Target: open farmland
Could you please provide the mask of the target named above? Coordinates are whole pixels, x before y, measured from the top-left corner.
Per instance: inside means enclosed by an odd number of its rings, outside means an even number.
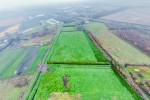
[[[35,72],[36,71],[36,67],[41,63],[44,57],[46,52],[47,52],[48,48],[48,46],[42,46],[38,47],[38,52],[37,50],[36,58],[32,63],[31,67],[30,67],[27,69],[26,70],[24,73],[27,74],[31,74]],[[29,58],[28,57],[28,59],[29,59]]]
[[[143,7],[141,8],[142,7],[138,7],[140,8],[128,9],[124,11],[119,12],[111,14],[107,16],[101,17],[101,19],[112,20],[114,21],[125,22],[137,24],[148,25],[149,27],[150,23],[150,17],[149,19],[150,13],[150,9],[148,8]]]
[[[103,24],[102,23],[98,23],[94,22],[95,23],[89,23],[85,25],[85,28],[91,32],[97,39],[104,49],[107,50],[108,53],[118,62],[123,65],[127,63],[132,64],[149,64],[150,60],[150,58],[132,46],[116,36],[109,31],[107,27]]]
[[[111,32],[120,38],[124,40],[132,45],[146,54],[150,56],[150,37],[149,39],[150,35],[149,33],[150,31],[150,27],[146,26],[148,27],[146,27],[142,25],[129,24],[125,23],[116,22],[110,21],[106,21],[108,22],[104,22],[107,27],[108,27]]]
[[[30,46],[34,46],[47,44],[51,43],[51,42],[53,39],[54,35],[45,35],[47,36],[37,37],[27,40],[22,40],[19,45],[23,47]]]
[[[58,95],[56,95],[59,99],[60,94],[59,96],[59,93],[64,93],[65,96],[65,92],[69,93],[71,96],[76,95],[78,95],[79,100],[100,100],[98,99],[111,100],[113,99],[118,100],[134,100],[133,96],[134,92],[133,93],[132,95],[125,86],[127,86],[127,84],[122,82],[113,70],[112,70],[110,65],[65,65],[50,65],[51,71],[51,72],[42,75],[42,77],[41,82],[36,95],[35,98],[35,100],[45,100],[53,98],[57,98],[55,97],[53,97],[53,93]],[[69,81],[68,81],[67,85],[68,87],[67,88],[64,86],[63,79],[64,76],[68,76]],[[136,99],[138,98],[135,94]]]
[[[24,32],[23,30],[21,35],[23,39],[24,36],[28,37],[26,36],[30,37],[28,36],[33,37],[37,37],[44,36],[50,34],[52,35],[56,33],[59,27],[58,24],[51,24],[44,22],[43,22],[39,25],[35,26],[31,28],[25,29]]]
[[[67,26],[63,27],[62,31],[76,31],[77,30],[75,26]]]
[[[58,39],[53,47],[51,52],[50,55],[48,63],[49,62],[77,62],[95,62],[97,61],[95,55],[94,57],[94,52],[92,50],[92,48],[91,48],[82,31],[78,31],[76,32],[64,32],[60,33],[60,37],[59,35]]]
[[[42,45],[46,44],[51,43],[54,37],[59,30],[60,28],[60,26],[56,24],[49,24],[45,22],[42,23],[42,24],[35,27],[31,28],[28,29],[23,31],[21,35],[20,34],[21,41],[19,45],[22,46],[31,46],[38,45]]]
[[[0,68],[0,75],[1,73],[0,77],[2,78],[6,77],[10,77],[17,73],[17,69],[18,69],[21,63],[25,58],[29,51],[29,49],[27,48],[22,48],[18,49],[13,49],[15,50],[11,49],[8,49],[0,53],[1,56],[0,61],[1,62],[0,65],[1,63]]]
[[[2,80],[0,80],[0,92],[1,90],[0,96],[0,100],[23,100],[24,96],[26,93],[30,85],[33,78],[33,77],[32,75],[28,75],[26,76],[16,77],[14,78]]]
[[[0,53],[0,78],[4,78],[11,77],[15,75],[26,74],[26,73],[30,74],[35,72],[36,68],[44,56],[45,53],[48,47],[46,46],[43,46],[39,47],[33,47],[17,48],[8,48],[5,50],[1,52]]]
[[[144,66],[140,65],[142,66],[131,65],[129,66],[127,66],[126,70],[127,68],[127,70],[130,74],[132,78],[137,84],[144,92],[150,99],[150,92],[149,94],[150,88],[150,67],[148,66]]]
[[[31,28],[24,30],[23,33],[25,33],[27,35],[32,35],[34,38],[37,34],[41,34],[43,37],[43,35],[49,34],[53,34],[56,30],[57,32],[57,28],[58,28],[56,24],[49,24],[45,22],[41,23],[41,24]],[[44,33],[42,34],[40,33]]]
[[[146,81],[150,80],[150,68],[145,66],[129,66],[128,65],[127,70],[132,73],[137,75],[138,79],[143,82],[147,82]]]
[[[98,60],[95,52],[99,52],[94,48],[98,48],[96,46],[92,44],[92,42],[87,34],[83,31],[74,31],[72,32],[60,32],[60,33],[53,44],[53,46],[50,52],[50,54],[48,58],[48,69],[46,73],[41,73],[37,82],[29,97],[30,99],[37,100],[45,100],[49,99],[56,100],[63,100],[61,99],[68,100],[97,100],[102,99],[109,100],[113,99],[118,100],[131,100],[140,99],[140,98],[123,79],[114,71],[109,63],[103,64],[103,65],[99,63],[96,65],[93,64],[99,61]],[[100,59],[105,62],[108,62],[102,53],[99,53],[99,57],[105,58],[105,60]],[[78,50],[82,51],[81,57],[80,55],[77,61],[75,57],[77,56],[77,55],[79,51]],[[55,62],[59,61],[59,65],[58,63],[51,63],[51,59]],[[83,62],[85,62],[89,63],[89,62],[93,61],[94,63],[87,64]],[[63,59],[60,59],[61,54]],[[84,63],[81,66],[80,63]],[[76,61],[78,63],[73,63]],[[59,54],[55,54],[55,52],[57,53]]]
[[[119,37],[127,41],[136,47],[140,50],[144,52],[149,55],[150,55],[150,40],[149,35],[150,37],[149,31],[146,32],[138,30],[114,30],[113,33],[117,35]]]
[[[37,0],[33,1],[26,0],[13,2],[6,2],[9,0],[6,0],[0,8],[1,17],[0,18],[0,100],[150,100],[150,20],[149,16],[150,14],[150,0],[61,0],[60,2],[52,0],[41,1]],[[10,6],[6,5],[13,4]]]
[[[17,75],[33,74],[36,70],[36,67],[40,64],[44,57],[46,52],[48,49],[48,47],[51,43],[55,35],[59,30],[59,26],[45,23],[44,23],[39,26],[35,27],[34,30],[23,33],[20,34],[19,38],[21,38],[21,41],[17,41],[17,39],[14,47],[13,45],[8,47],[4,50],[0,52],[0,57],[1,55],[0,62],[0,78],[4,78],[11,77]],[[33,37],[33,34],[37,34],[35,35]],[[29,39],[28,37],[29,34]],[[39,31],[38,29],[39,27]],[[26,37],[27,35],[27,39]],[[46,45],[47,44],[49,45]]]
[[[103,55],[93,43],[87,35],[82,31],[74,31],[64,32],[62,31],[59,35],[53,47],[52,46],[52,50],[49,55],[48,62],[49,63],[94,63],[98,62],[102,63],[106,63],[108,62],[106,58]]]
[[[149,55],[150,57],[150,37],[149,39],[150,35],[150,28],[149,26],[139,25],[125,23],[110,21],[104,21],[105,25],[108,27],[111,32],[120,38],[124,40],[138,49],[147,55]]]

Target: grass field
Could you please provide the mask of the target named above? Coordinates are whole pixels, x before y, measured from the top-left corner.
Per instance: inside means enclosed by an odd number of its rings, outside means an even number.
[[[28,53],[29,49],[27,48],[22,48],[18,49],[8,49],[3,52],[0,53],[1,57],[0,58],[0,75],[1,73],[0,78],[9,77],[13,76],[15,71],[16,70],[18,69],[21,63],[25,58]]]
[[[92,48],[95,55],[95,57],[96,57],[98,62],[103,62],[107,63],[108,61],[105,56],[104,56],[102,52],[101,53],[98,47],[96,47],[96,46],[93,42],[93,41],[88,35],[85,31],[84,33],[91,47]]]
[[[36,68],[41,61],[44,56],[45,53],[48,48],[48,46],[42,46],[40,47],[33,47],[17,48],[8,48],[1,52],[0,53],[0,78],[4,78],[11,77],[15,75],[20,73],[21,74],[31,74],[35,72],[36,70]]]
[[[68,95],[79,95],[79,98],[85,100],[129,100],[134,100],[133,96],[131,94],[125,86],[126,84],[121,82],[121,81],[114,71],[112,70],[110,65],[96,65],[98,66],[90,65],[50,65],[50,72],[45,74],[43,74],[40,85],[38,89],[37,93],[35,97],[35,100],[47,100],[48,98],[52,98],[54,97],[50,96],[51,94],[56,93],[64,93],[66,92],[70,94]],[[69,81],[68,83],[69,89],[66,89],[65,85],[64,87],[63,77],[67,75],[69,77]]]
[[[52,46],[52,51],[50,52],[49,61],[47,62],[79,62],[77,63],[84,62],[97,62],[97,60],[92,49],[89,44],[85,36],[82,31],[77,31],[75,32],[64,32],[60,33],[59,37],[58,38],[58,39],[53,47]]]
[[[85,25],[85,28],[94,34],[94,35],[98,40],[101,44],[104,49],[106,49],[109,54],[111,54],[112,57],[118,62],[123,65],[127,63],[140,64],[149,64],[150,60],[150,58],[129,44],[119,38],[111,33],[104,24],[100,23],[99,23],[93,22],[95,23],[89,23]]]
[[[40,100],[94,100],[140,100],[139,96],[135,93],[127,83],[112,69],[111,65],[92,65],[93,64],[99,62],[108,62],[106,58],[103,55],[98,49],[88,35],[88,34],[81,31],[66,32],[62,31],[58,36],[52,47],[47,60],[50,69],[49,72],[45,73],[41,73],[39,78],[37,81],[37,83],[29,96],[29,99]],[[91,61],[91,65],[77,65],[81,63],[85,64],[89,63]],[[106,28],[103,25],[102,28]]]
[[[43,59],[47,50],[48,50],[48,46],[43,46],[39,47],[36,58],[33,62],[31,66],[32,67],[30,67],[23,73],[27,74],[31,74],[35,72],[36,70],[37,65],[38,66],[40,62],[42,62]]]
[[[77,30],[76,27],[72,26],[67,26],[69,27],[64,27],[63,26],[62,31],[76,31]]]

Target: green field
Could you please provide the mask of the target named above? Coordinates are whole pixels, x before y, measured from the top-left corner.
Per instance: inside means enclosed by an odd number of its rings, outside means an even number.
[[[44,56],[45,53],[48,48],[48,46],[43,46],[37,47],[33,46],[33,47],[16,48],[8,48],[1,52],[0,53],[0,78],[6,78],[11,77],[17,74],[17,73],[26,74],[33,74],[36,70],[36,68],[41,61]]]
[[[14,71],[18,69],[21,63],[25,58],[28,53],[29,49],[30,48],[22,48],[18,49],[8,49],[0,53],[0,57],[1,55],[0,60],[0,75],[1,73],[0,78],[9,77],[13,76],[14,75]]]
[[[80,98],[84,100],[134,100],[133,96],[131,94],[125,86],[126,86],[126,84],[121,82],[121,81],[114,71],[112,70],[110,65],[96,65],[98,66],[90,65],[50,65],[50,72],[42,75],[42,77],[41,82],[36,95],[35,98],[35,100],[47,100],[53,92],[62,93],[67,92],[71,95],[80,94]],[[67,75],[69,76],[69,80],[68,85],[69,83],[69,89],[66,89],[63,83],[63,81],[62,77],[64,76]]]
[[[103,62],[107,63],[108,61],[105,56],[104,56],[102,52],[101,53],[98,47],[96,47],[96,46],[93,42],[93,41],[85,31],[84,33],[85,35],[89,43],[89,44],[93,50],[93,51],[95,55],[95,57],[96,57],[98,62]]]
[[[77,30],[75,26],[69,26],[68,27],[64,27],[63,26],[62,31],[76,31]]]
[[[49,65],[50,70],[46,73],[41,73],[38,80],[37,79],[37,83],[31,92],[29,96],[29,100],[31,99],[36,100],[139,100],[141,99],[125,81],[125,80],[120,77],[112,68],[108,61],[104,56],[99,50],[90,38],[86,32],[82,31],[72,31],[74,32],[68,31],[62,31],[58,36],[55,41],[48,56],[47,60],[46,60]],[[97,62],[104,62],[105,65],[101,65]],[[102,28],[106,28],[103,25]],[[78,65],[82,63],[84,65]],[[94,65],[95,63],[100,65]]]
[[[36,58],[33,62],[31,66],[32,67],[30,67],[23,73],[28,74],[33,74],[36,70],[37,65],[38,66],[40,62],[42,62],[43,59],[47,50],[48,50],[48,46],[42,46],[40,47],[39,47]]]
[[[110,32],[106,26],[102,23],[93,22],[92,24],[92,22],[87,24],[86,23],[85,28],[91,32],[92,32],[99,42],[104,49],[118,62],[123,65],[127,63],[136,64],[149,64],[150,60],[150,58],[132,46],[121,39]]]
[[[80,63],[81,62],[97,62],[97,60],[92,49],[89,44],[85,36],[82,31],[77,31],[75,32],[64,32],[60,33],[60,34],[50,53],[48,62],[52,63],[57,62],[63,63],[68,62],[72,62],[72,63],[76,62]]]

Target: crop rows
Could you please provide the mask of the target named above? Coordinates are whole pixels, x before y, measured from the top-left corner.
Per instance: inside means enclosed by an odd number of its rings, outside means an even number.
[[[149,29],[150,30],[149,28],[145,26],[146,27],[142,26],[138,25],[139,26],[127,24],[116,23],[110,22],[112,23],[106,23],[106,24],[110,30],[112,30],[114,34],[130,43],[138,48],[143,51],[150,55],[149,45],[150,41],[149,35],[150,37],[149,31],[150,33]]]
[[[120,64],[123,65],[128,63],[131,64],[149,64],[150,60],[150,58],[149,57],[145,55],[141,52],[128,43],[123,40],[115,35],[102,23],[98,23],[94,22],[96,23],[90,23],[85,25],[85,28],[92,33],[97,40],[105,49],[112,57],[114,59]]]
[[[39,47],[26,47],[17,49],[13,49],[9,48],[4,51],[1,52],[0,55],[1,56],[0,61],[0,78],[6,78],[11,77],[17,75],[23,74],[23,75],[27,74],[31,74],[35,72],[36,70],[36,68],[42,59],[48,47],[46,46],[43,46]]]

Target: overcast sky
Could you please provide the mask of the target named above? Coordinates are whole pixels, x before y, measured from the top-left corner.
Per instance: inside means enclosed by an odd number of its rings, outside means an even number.
[[[49,4],[47,3],[54,4],[65,3],[69,3],[83,1],[90,1],[88,0],[0,0],[1,4],[0,2],[0,10],[5,9],[9,9],[19,7],[24,7],[32,5],[43,4]],[[117,1],[122,1],[120,2],[129,1],[136,1],[134,2],[141,1],[142,3],[145,2],[149,2],[150,4],[150,0],[89,0],[92,1],[96,1],[94,2],[101,1],[106,1],[104,2],[108,1],[113,2],[111,1],[116,1],[118,3]]]
[[[82,0],[0,0],[1,4],[0,2],[0,10],[5,9],[15,8],[18,7],[22,7],[30,5],[43,4],[47,4],[48,3],[52,4],[65,3],[75,2],[84,1]]]

